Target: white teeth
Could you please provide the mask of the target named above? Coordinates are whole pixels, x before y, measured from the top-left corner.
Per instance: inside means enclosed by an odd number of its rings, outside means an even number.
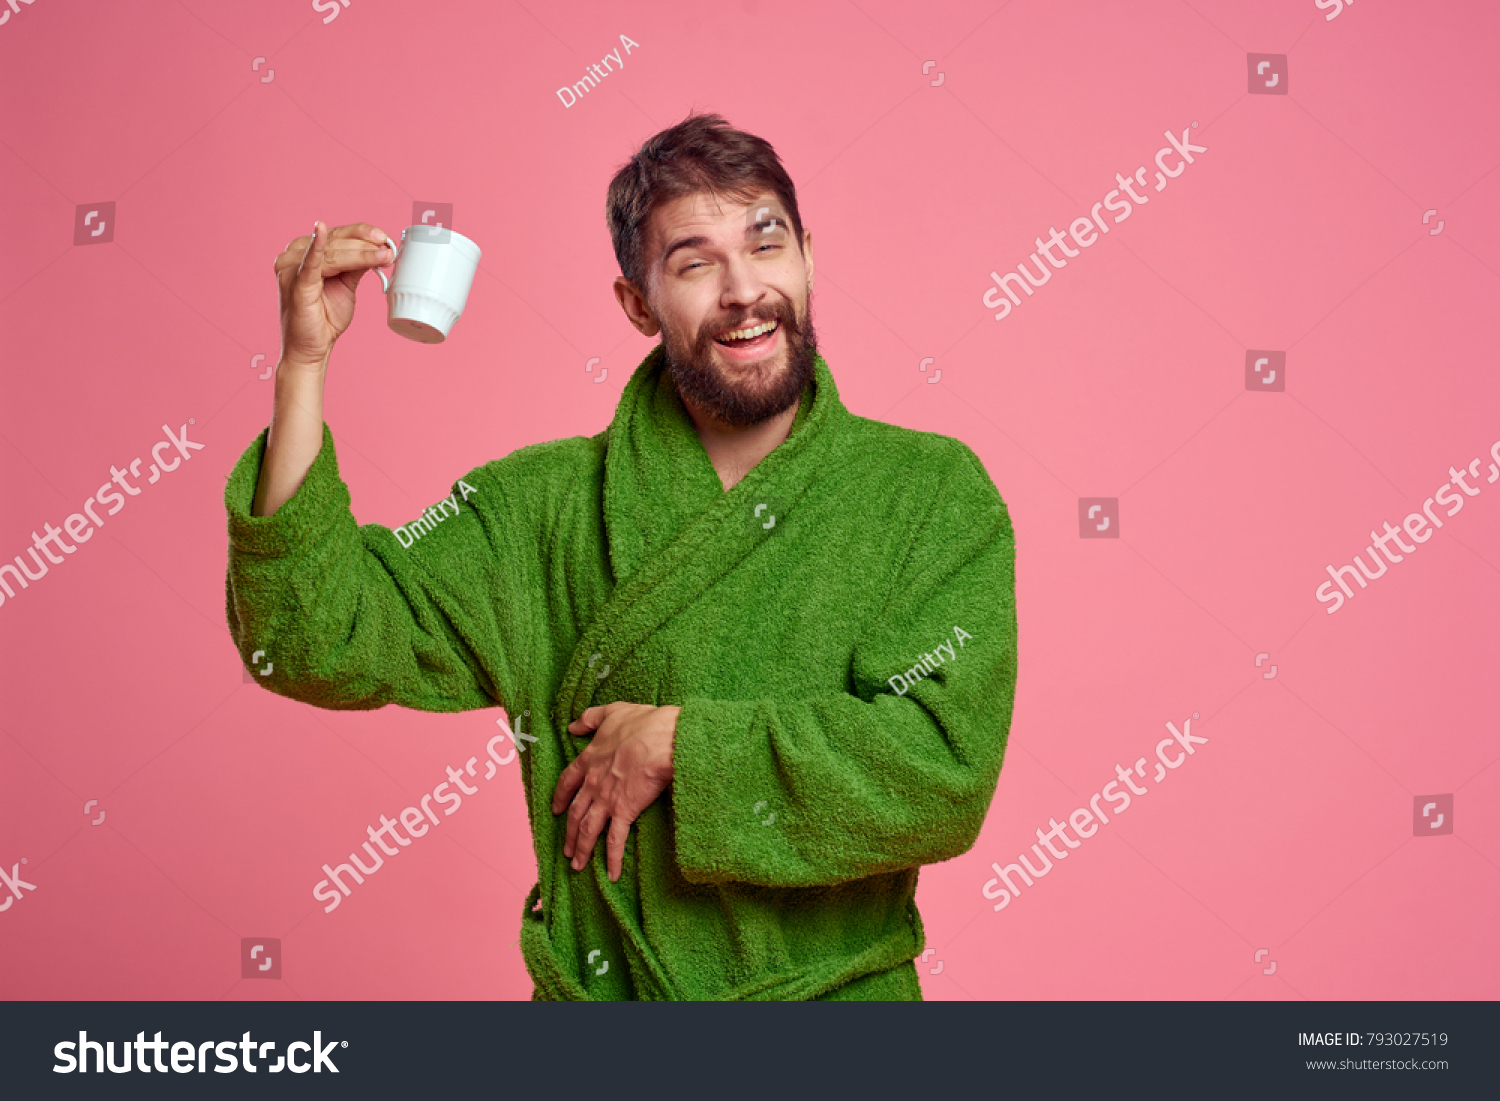
[[[775,329],[777,323],[772,321],[749,328],[723,334],[717,339],[721,340],[744,339],[750,339]]]

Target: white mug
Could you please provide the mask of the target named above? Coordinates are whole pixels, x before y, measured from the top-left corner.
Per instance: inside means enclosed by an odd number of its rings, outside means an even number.
[[[394,251],[393,273],[389,280],[379,268],[374,269],[381,279],[388,304],[388,325],[393,331],[418,342],[434,344],[443,342],[464,308],[481,253],[477,244],[457,232],[439,226],[411,225],[403,230],[400,244],[388,239]]]

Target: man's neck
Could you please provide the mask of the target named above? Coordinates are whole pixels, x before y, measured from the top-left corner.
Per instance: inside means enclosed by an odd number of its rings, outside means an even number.
[[[801,403],[801,398],[781,413],[751,426],[737,427],[726,424],[684,397],[683,402],[695,426],[699,437],[727,493],[752,469],[787,438]]]

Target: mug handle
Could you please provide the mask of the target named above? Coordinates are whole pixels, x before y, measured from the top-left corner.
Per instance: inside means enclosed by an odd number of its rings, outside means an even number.
[[[399,256],[399,254],[405,242],[398,242],[388,236],[386,243],[392,248],[393,254],[393,259],[389,262],[393,267]],[[390,282],[388,278],[382,270],[378,267],[373,269],[380,278],[382,282],[382,293],[388,293]]]

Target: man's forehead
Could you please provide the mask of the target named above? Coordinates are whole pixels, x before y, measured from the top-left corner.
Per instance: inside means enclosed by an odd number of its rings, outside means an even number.
[[[657,249],[664,248],[668,240],[689,233],[705,233],[714,227],[727,223],[733,229],[745,228],[774,221],[789,229],[790,221],[784,206],[774,194],[767,192],[747,202],[728,197],[720,197],[708,192],[698,192],[659,206],[652,219],[652,236]]]

